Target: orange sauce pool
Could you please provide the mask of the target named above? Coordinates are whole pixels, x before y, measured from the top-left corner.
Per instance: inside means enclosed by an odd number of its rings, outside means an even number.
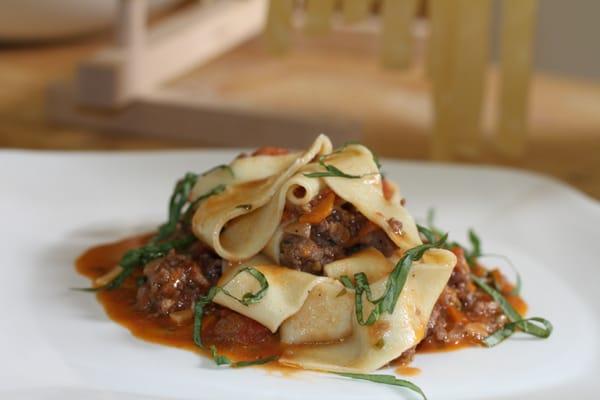
[[[136,278],[140,276],[141,271],[129,278],[118,288],[112,290],[100,291],[95,294],[110,318],[126,328],[136,337],[146,341],[192,351],[210,356],[209,352],[198,347],[193,341],[193,320],[177,325],[169,317],[156,317],[140,310],[136,306],[136,297],[137,291]],[[81,255],[76,261],[76,268],[79,273],[93,280],[109,272],[120,260],[123,254],[128,250],[142,246],[153,235],[143,235],[137,237],[125,239],[121,241],[91,248]],[[263,344],[259,347],[249,346],[241,346],[234,348],[219,346],[219,354],[223,354],[235,360],[249,360],[281,354],[282,349],[277,342],[268,344]],[[284,372],[289,373],[287,367]]]
[[[146,341],[188,350],[211,356],[208,352],[197,347],[193,341],[193,321],[189,321],[179,325],[175,324],[169,317],[157,317],[149,315],[136,307],[136,297],[137,291],[136,278],[140,276],[141,271],[130,277],[117,289],[96,292],[96,296],[110,318],[126,328],[136,337]],[[76,269],[80,274],[93,280],[109,272],[120,260],[122,256],[127,250],[142,246],[152,235],[148,234],[90,248],[76,260]],[[252,347],[240,346],[233,348],[219,347],[219,353],[226,355],[234,360],[250,360],[275,355],[280,355],[284,349],[279,343],[271,343]],[[417,353],[440,352],[452,351],[467,347],[479,345],[472,342],[463,342],[452,345],[422,342],[417,349]],[[516,310],[523,315],[527,308],[526,304],[519,296],[507,296],[507,299]],[[276,363],[271,363],[262,366],[287,375],[291,373],[296,369],[282,366]],[[408,376],[419,374],[419,369],[401,365],[396,370],[399,374]]]
[[[404,376],[414,376],[418,375],[422,372],[421,369],[404,365],[401,365],[395,368],[395,372],[399,375]]]

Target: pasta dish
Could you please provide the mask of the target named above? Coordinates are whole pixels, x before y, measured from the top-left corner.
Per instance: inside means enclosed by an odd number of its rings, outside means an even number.
[[[265,363],[335,373],[349,377],[402,386],[423,393],[414,384],[393,375],[369,374],[388,365],[408,365],[417,352],[468,346],[494,346],[518,331],[544,338],[549,336],[553,327],[544,318],[525,318],[526,305],[519,295],[519,284],[513,284],[497,269],[488,269],[479,262],[482,255],[480,240],[472,230],[468,247],[452,241],[433,223],[418,225],[406,208],[406,201],[396,185],[382,175],[377,157],[365,146],[352,142],[335,149],[327,137],[321,134],[305,152],[266,147],[200,174],[188,173],[178,181],[170,201],[168,219],[156,232],[87,250],[78,260],[78,270],[92,279],[94,290],[112,319],[126,326],[138,337],[183,348],[196,348],[213,358],[217,364],[236,368]]]

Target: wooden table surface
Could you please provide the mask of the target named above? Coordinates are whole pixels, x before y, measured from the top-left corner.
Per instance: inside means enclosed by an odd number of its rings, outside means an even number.
[[[202,141],[191,142],[168,138],[153,139],[123,134],[113,134],[51,125],[46,122],[44,111],[44,91],[50,82],[71,76],[78,61],[90,55],[106,42],[106,36],[100,35],[82,40],[68,43],[28,46],[0,45],[0,143],[0,148],[11,148],[57,150],[107,150],[164,149],[202,147]],[[600,106],[600,87],[583,83],[572,86],[542,79],[540,86],[547,88],[565,103],[582,104],[586,107],[571,107],[575,110],[582,109],[581,113],[569,111],[573,129],[554,123],[552,119],[541,118],[546,111],[536,110],[537,130],[530,138],[527,153],[520,159],[509,159],[500,157],[489,148],[485,148],[481,157],[475,160],[462,160],[471,163],[505,165],[538,172],[555,177],[600,200]],[[403,136],[387,119],[369,118],[364,134],[365,143],[384,156],[423,160],[428,158],[428,135]],[[235,51],[231,59],[242,56],[245,52],[256,56],[256,44],[250,44]],[[543,92],[532,96],[542,98],[555,98]],[[557,110],[564,108],[554,100],[553,106]],[[221,61],[217,61],[211,68],[215,70]],[[554,109],[550,108],[547,115],[553,115]],[[244,96],[253,96],[245,91]]]

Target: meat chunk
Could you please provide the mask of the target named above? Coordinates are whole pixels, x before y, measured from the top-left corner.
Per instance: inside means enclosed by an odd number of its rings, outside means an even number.
[[[506,318],[498,304],[488,295],[472,283],[470,278],[471,270],[465,258],[463,249],[459,247],[451,249],[457,257],[457,263],[447,284],[434,307],[429,320],[427,334],[420,347],[438,346],[449,344],[457,344],[467,342],[480,342],[482,338],[500,328],[506,322]]]
[[[210,286],[214,286],[222,275],[223,261],[211,248],[200,242],[197,242],[189,249],[191,258],[200,265],[203,276],[210,282]]]
[[[336,247],[332,246],[321,247],[316,244],[313,240],[292,234],[285,234],[280,244],[280,263],[285,266],[311,273],[318,273],[322,268],[322,266],[334,260],[335,256]]]
[[[395,244],[382,229],[378,229],[360,238],[359,243],[360,248],[372,247],[380,251],[384,256],[388,257],[392,255],[397,248]]]
[[[368,247],[374,247],[387,256],[391,255],[397,248],[384,231],[372,223],[349,203],[344,203],[336,205],[329,215],[321,221],[311,225],[309,238],[291,233],[284,234],[280,246],[280,264],[310,273],[320,273],[323,266],[338,259],[345,257],[361,249]],[[289,210],[290,215],[299,215],[298,210]]]
[[[205,317],[203,324],[203,329],[202,336],[204,341],[213,344],[223,344],[249,346],[271,342],[276,340],[276,335],[270,332],[268,328],[251,319],[231,310],[218,306],[213,306]]]
[[[167,315],[173,312],[191,308],[196,298],[210,287],[210,283],[203,274],[200,265],[189,256],[176,254],[173,250],[166,256],[148,263],[144,268],[145,283],[138,289],[137,298],[137,306],[142,309],[160,315]]]

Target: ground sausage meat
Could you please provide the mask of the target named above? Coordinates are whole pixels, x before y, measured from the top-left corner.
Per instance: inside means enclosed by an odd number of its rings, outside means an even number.
[[[203,274],[200,265],[189,256],[177,254],[173,251],[166,256],[148,263],[143,270],[145,281],[137,291],[137,306],[141,309],[160,315],[167,315],[173,312],[191,308],[196,298],[210,287],[210,283]]]
[[[318,223],[310,225],[309,234],[284,233],[280,245],[280,263],[285,266],[307,272],[318,274],[322,271],[323,266],[338,259],[345,257],[363,248],[370,247],[376,248],[386,256],[390,256],[397,248],[384,231],[373,224],[349,203],[343,202],[338,198],[334,207],[329,215]],[[287,215],[297,216],[302,213],[297,210],[287,210]]]
[[[202,340],[208,343],[220,345],[235,345],[248,346],[267,343],[277,341],[277,336],[269,331],[270,330],[259,323],[238,313],[223,307],[216,305],[212,305],[205,315],[203,322]]]
[[[463,249],[459,247],[451,249],[457,257],[457,263],[447,285],[444,289],[434,307],[429,321],[427,334],[425,338],[419,345],[419,349],[433,349],[450,345],[456,345],[466,343],[480,343],[482,339],[501,327],[508,321],[499,306],[491,297],[473,284],[470,278],[471,270],[465,258]]]
[[[190,256],[194,261],[200,265],[203,276],[210,282],[210,286],[214,286],[222,275],[223,261],[210,247],[198,241],[189,249]]]

